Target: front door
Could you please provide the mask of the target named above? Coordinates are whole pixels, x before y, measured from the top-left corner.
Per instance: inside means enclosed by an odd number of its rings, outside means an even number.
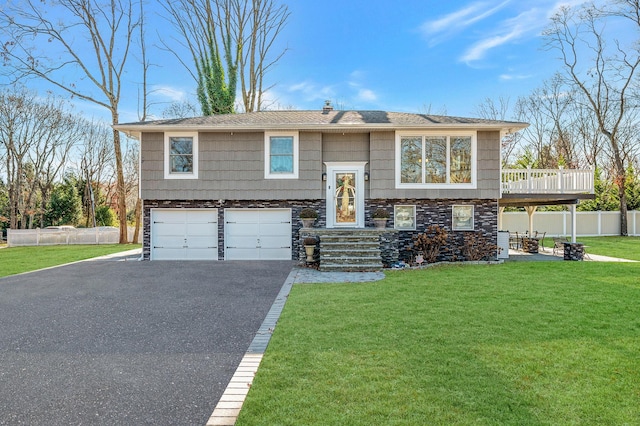
[[[327,227],[332,228],[343,227],[360,228],[364,227],[364,167],[366,163],[362,162],[352,163],[337,163],[325,163],[327,168],[326,202],[327,210]]]

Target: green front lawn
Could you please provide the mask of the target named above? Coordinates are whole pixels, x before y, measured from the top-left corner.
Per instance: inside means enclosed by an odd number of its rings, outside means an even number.
[[[638,424],[640,420],[640,322],[638,303],[640,299],[640,263],[556,262],[514,262],[501,265],[449,265],[420,270],[387,272],[387,279],[376,283],[294,285],[240,416],[237,425],[414,425],[418,424],[475,425],[569,425]]]
[[[577,237],[576,241],[583,243],[587,246],[586,251],[588,253],[621,258],[640,261],[640,237],[606,236],[608,237]]]
[[[13,247],[0,249],[0,277],[31,271],[67,263],[124,251],[142,247],[140,244],[129,244],[125,245],[115,244],[107,245],[67,245],[45,246]]]

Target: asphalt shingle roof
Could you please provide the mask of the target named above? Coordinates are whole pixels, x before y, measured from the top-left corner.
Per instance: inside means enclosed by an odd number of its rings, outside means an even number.
[[[114,128],[124,131],[161,131],[166,129],[235,130],[304,129],[315,129],[384,128],[393,129],[434,127],[487,128],[519,130],[527,126],[526,123],[434,115],[379,111],[341,111],[337,110],[325,111],[306,111],[289,110],[285,111],[267,111],[186,118],[171,119],[119,124]]]

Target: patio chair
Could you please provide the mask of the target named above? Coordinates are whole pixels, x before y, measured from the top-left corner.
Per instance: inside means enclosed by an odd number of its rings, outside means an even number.
[[[541,233],[537,231],[535,231],[535,237],[539,239],[539,243],[543,250],[544,252],[544,240],[546,233],[546,231]]]
[[[568,240],[565,236],[565,238],[558,237],[554,237],[553,239],[554,243],[552,254],[555,255],[556,251],[560,251],[563,255],[564,253],[564,243],[569,241]]]
[[[517,232],[513,233],[509,233],[509,248],[514,250],[518,250],[519,248],[520,243],[520,239]]]

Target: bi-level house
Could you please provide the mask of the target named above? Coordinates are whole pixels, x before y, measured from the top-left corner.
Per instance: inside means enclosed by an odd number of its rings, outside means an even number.
[[[490,241],[497,241],[499,207],[502,191],[500,155],[501,135],[526,128],[525,123],[378,111],[337,111],[326,105],[321,111],[270,111],[120,124],[114,128],[140,139],[140,184],[144,221],[143,258],[148,260],[177,259],[244,260],[301,258],[301,237],[335,230],[342,233],[373,232],[371,214],[375,209],[384,208],[390,213],[387,229],[375,234],[376,242],[385,231],[395,237],[386,240],[395,246],[395,256],[403,257],[403,250],[412,237],[434,223],[454,234],[478,231]],[[312,230],[301,230],[300,210],[309,206],[320,214]]]

